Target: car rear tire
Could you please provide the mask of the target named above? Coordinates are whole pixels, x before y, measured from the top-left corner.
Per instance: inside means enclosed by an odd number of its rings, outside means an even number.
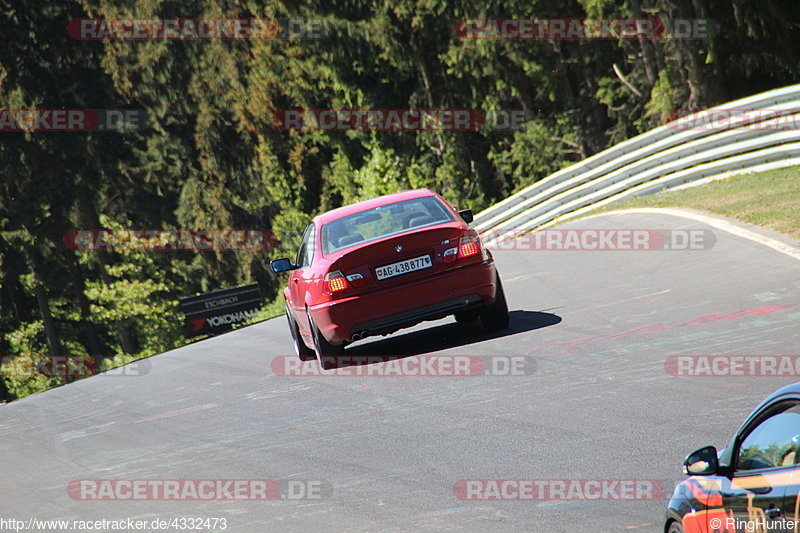
[[[300,334],[297,323],[293,319],[287,303],[286,308],[286,314],[289,327],[293,341],[295,352],[301,361],[311,361],[315,359],[316,355],[314,350],[306,346]]]
[[[322,334],[307,310],[308,319],[312,335],[314,346],[314,351],[321,368],[328,370],[335,368],[337,365],[337,356],[344,354],[344,345],[332,345]]]
[[[684,530],[679,522],[673,520],[670,524],[667,533],[684,533]]]
[[[455,314],[455,319],[458,323],[463,324],[468,324],[473,322],[477,320],[480,315],[480,311],[471,310],[473,311],[467,311]]]
[[[509,314],[506,300],[502,284],[498,273],[496,275],[496,295],[493,303],[485,308],[480,314],[480,318],[484,326],[490,331],[495,331],[505,329],[509,324]]]

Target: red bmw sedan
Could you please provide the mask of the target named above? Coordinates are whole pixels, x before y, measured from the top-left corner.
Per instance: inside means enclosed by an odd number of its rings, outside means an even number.
[[[508,309],[501,282],[489,250],[484,247],[478,235],[468,224],[472,219],[472,211],[457,211],[438,195],[425,188],[388,195],[336,209],[315,217],[305,230],[296,259],[281,258],[270,262],[275,273],[291,271],[285,291],[286,314],[297,354],[303,360],[318,359],[323,368],[333,368],[345,345],[373,335],[385,335],[421,322],[454,315],[457,321],[465,323],[480,319],[488,330],[504,329],[509,323]]]

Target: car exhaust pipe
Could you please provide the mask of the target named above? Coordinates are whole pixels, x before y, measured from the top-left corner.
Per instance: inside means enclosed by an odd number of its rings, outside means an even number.
[[[359,340],[365,337],[366,336],[366,332],[358,332],[352,335],[352,340],[355,341]]]

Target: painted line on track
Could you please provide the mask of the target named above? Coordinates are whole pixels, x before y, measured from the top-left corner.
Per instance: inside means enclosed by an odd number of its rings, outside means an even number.
[[[751,241],[761,244],[795,259],[800,261],[800,249],[731,222],[723,218],[711,215],[702,214],[677,208],[633,208],[631,209],[623,209],[596,214],[583,217],[584,219],[611,215],[640,213],[647,214],[668,214],[701,222],[720,230]]]

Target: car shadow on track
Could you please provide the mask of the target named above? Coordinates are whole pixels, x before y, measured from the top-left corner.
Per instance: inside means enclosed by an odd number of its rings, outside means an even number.
[[[521,310],[510,311],[510,323],[507,329],[493,332],[486,331],[478,320],[469,324],[461,324],[453,322],[406,333],[396,333],[388,338],[369,341],[346,348],[346,354],[354,357],[345,357],[337,366],[342,367],[373,363],[376,361],[369,356],[375,356],[384,359],[396,359],[429,353],[522,333],[555,325],[562,321],[561,317],[552,313]]]

